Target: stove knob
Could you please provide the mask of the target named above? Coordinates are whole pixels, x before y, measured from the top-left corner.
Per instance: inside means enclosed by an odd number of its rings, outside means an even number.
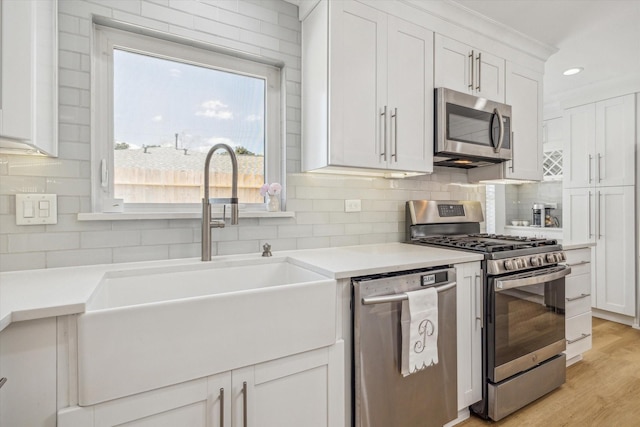
[[[556,255],[558,255],[558,259],[559,263],[561,261],[566,261],[566,257],[564,252],[561,252]]]
[[[536,267],[541,265],[541,261],[539,257],[532,257],[530,260],[530,265]]]
[[[519,258],[515,260],[516,267],[519,269],[521,269],[525,267],[526,265],[525,260],[520,258]]]
[[[507,270],[513,270],[514,268],[514,266],[512,260],[505,260],[504,263],[504,268]]]
[[[555,254],[547,254],[546,257],[546,261],[549,263],[555,263],[556,261],[556,259]]]

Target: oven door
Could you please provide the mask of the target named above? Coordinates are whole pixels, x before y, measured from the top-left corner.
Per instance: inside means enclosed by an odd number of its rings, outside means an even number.
[[[497,383],[516,374],[527,370],[560,353],[566,349],[565,334],[565,277],[572,271],[568,266],[553,266],[529,272],[488,278],[488,284],[488,341],[487,345],[488,377],[490,381]]]

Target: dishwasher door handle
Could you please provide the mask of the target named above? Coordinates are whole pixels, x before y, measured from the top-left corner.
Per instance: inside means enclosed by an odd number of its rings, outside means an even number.
[[[362,298],[362,305],[369,305],[385,303],[397,302],[409,299],[407,293],[401,293],[399,294],[387,295],[383,296],[369,297]],[[442,292],[453,288],[456,286],[456,282],[436,287],[437,292]]]

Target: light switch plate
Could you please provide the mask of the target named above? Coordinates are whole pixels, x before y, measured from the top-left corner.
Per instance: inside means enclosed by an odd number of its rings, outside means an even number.
[[[16,194],[16,225],[32,225],[57,224],[57,194],[37,194]]]

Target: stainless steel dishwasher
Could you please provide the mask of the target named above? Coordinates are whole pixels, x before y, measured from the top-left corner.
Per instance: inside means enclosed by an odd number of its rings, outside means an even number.
[[[457,345],[456,316],[456,280],[455,269],[449,266],[361,277],[352,279],[353,303],[353,398],[355,427],[440,427],[457,417]],[[405,292],[420,290],[434,286],[438,292],[438,364],[404,377],[401,373],[402,353],[401,311],[403,299],[407,299]]]

